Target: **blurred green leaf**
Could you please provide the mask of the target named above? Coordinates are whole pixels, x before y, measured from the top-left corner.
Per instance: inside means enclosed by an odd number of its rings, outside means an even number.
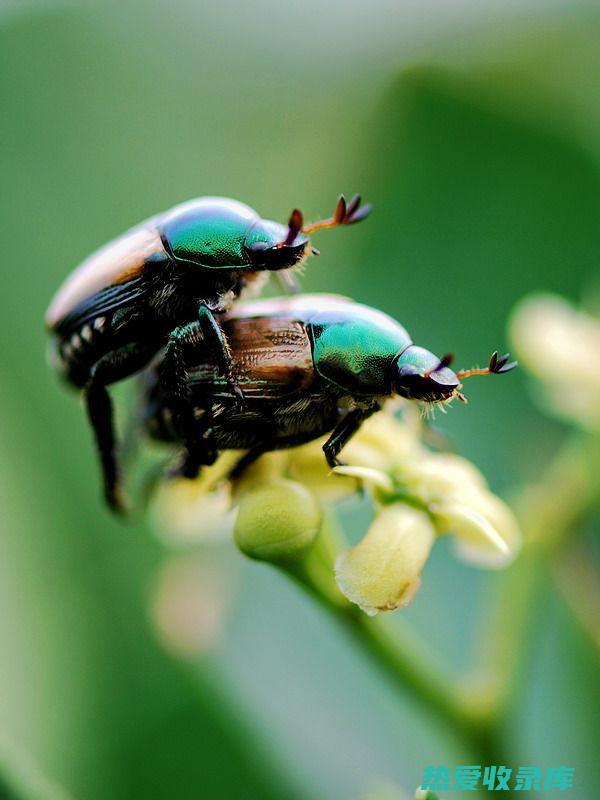
[[[6,739],[5,735],[0,735],[0,797],[4,800],[72,800],[71,796],[61,787],[48,779],[31,760]]]

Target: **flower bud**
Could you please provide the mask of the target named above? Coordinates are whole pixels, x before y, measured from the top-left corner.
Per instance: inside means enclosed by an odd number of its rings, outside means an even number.
[[[319,531],[321,523],[321,511],[316,499],[311,492],[299,483],[284,479],[276,479],[249,489],[242,496],[234,529],[234,538],[239,549],[251,558],[282,564],[298,560],[306,554],[313,543]]]
[[[282,476],[287,466],[289,455],[288,451],[280,450],[265,453],[258,459],[246,467],[238,477],[232,480],[232,495],[234,502],[238,502],[242,495],[247,491]]]
[[[428,789],[418,788],[415,794],[415,800],[439,800],[439,796],[434,792]]]
[[[347,598],[358,605],[369,615],[407,605],[411,600],[420,583],[420,574],[429,555],[435,536],[435,530],[428,515],[424,512],[402,503],[396,503],[385,507],[378,513],[363,540],[355,547],[342,553],[336,561],[335,569],[338,586]]]
[[[214,650],[218,645],[225,630],[228,614],[233,602],[237,585],[237,565],[232,562],[229,551],[212,549],[196,557],[178,555],[160,566],[150,609],[151,618],[160,641],[172,655],[183,658],[194,658]]]
[[[535,295],[527,298],[518,305],[513,315],[510,326],[511,337],[520,360],[527,368],[544,386],[545,392],[536,391],[536,397],[540,397],[560,416],[596,430],[600,427],[600,320],[576,308],[563,298],[551,295]],[[560,380],[564,376],[568,376],[568,380]]]

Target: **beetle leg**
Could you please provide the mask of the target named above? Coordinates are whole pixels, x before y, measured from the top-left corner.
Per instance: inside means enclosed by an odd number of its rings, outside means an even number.
[[[160,368],[160,382],[165,399],[165,405],[172,411],[175,428],[185,447],[190,464],[201,463],[202,454],[204,450],[203,439],[206,429],[206,420],[196,418],[189,391],[186,353],[189,348],[201,340],[200,323],[196,322],[175,329],[170,334]]]
[[[300,284],[290,270],[281,270],[277,272],[277,277],[284,291],[289,294],[295,295],[301,292]]]
[[[239,478],[245,470],[265,453],[268,453],[274,450],[285,450],[290,447],[298,447],[310,441],[311,437],[301,433],[293,435],[285,436],[275,439],[267,440],[250,448],[239,460],[228,475],[229,480]]]
[[[206,305],[201,304],[198,311],[200,329],[209,350],[214,354],[219,368],[225,377],[230,389],[240,408],[244,408],[244,396],[235,379],[230,349],[223,331],[213,313]]]
[[[337,458],[343,448],[350,440],[359,429],[364,420],[380,409],[379,402],[365,408],[355,408],[348,412],[340,421],[336,426],[322,448],[328,464],[331,469],[344,463]]]
[[[195,448],[193,453],[185,452],[179,462],[169,469],[167,473],[169,478],[174,478],[181,477],[192,480],[196,478],[202,466],[210,466],[216,462],[218,455],[218,451],[209,445],[202,450]]]
[[[206,409],[202,417],[201,421],[194,418],[194,438],[192,442],[187,441],[185,451],[178,463],[168,470],[168,477],[183,477],[189,479],[196,479],[201,467],[213,465],[217,459],[218,455],[212,424],[213,419],[210,411]]]
[[[122,501],[119,471],[116,454],[112,404],[106,386],[129,376],[145,366],[155,350],[138,344],[129,344],[104,356],[95,363],[90,372],[90,377],[82,392],[89,420],[93,430],[102,470],[105,498],[109,506],[117,512],[124,512],[124,505]]]

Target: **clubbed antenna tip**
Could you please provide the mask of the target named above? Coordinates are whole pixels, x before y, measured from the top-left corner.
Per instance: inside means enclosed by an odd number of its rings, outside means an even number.
[[[500,357],[498,356],[498,352],[494,351],[486,368],[476,368],[459,372],[457,373],[457,377],[461,380],[475,375],[502,374],[510,371],[517,366],[517,361],[509,361],[510,357],[508,353]]]
[[[488,367],[489,372],[495,374],[500,374],[508,372],[515,368],[519,363],[516,361],[509,361],[510,355],[507,353],[500,357],[498,357],[498,352],[495,350],[490,359]]]
[[[302,212],[298,209],[293,210],[288,222],[288,230],[286,238],[277,246],[281,247],[293,245],[296,238],[300,233],[307,235],[321,229],[338,227],[342,225],[352,225],[366,218],[372,210],[372,204],[361,205],[361,198],[360,194],[356,194],[347,202],[344,195],[340,195],[332,216],[326,219],[320,220],[305,227]]]

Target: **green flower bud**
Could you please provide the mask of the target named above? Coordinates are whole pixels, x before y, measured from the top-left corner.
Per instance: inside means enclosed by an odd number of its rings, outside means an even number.
[[[239,549],[251,558],[280,564],[293,562],[303,557],[312,545],[319,531],[321,523],[321,510],[313,494],[298,482],[282,479],[275,479],[267,483],[248,490],[242,496],[234,529],[234,538]]]
[[[439,796],[434,792],[428,789],[418,788],[415,795],[415,800],[440,800]]]

